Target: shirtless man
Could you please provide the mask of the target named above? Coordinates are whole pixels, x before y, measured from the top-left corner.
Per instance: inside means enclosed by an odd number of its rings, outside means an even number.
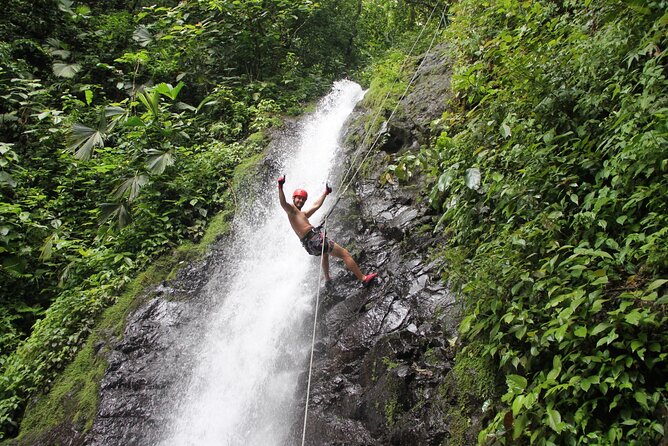
[[[343,260],[348,269],[354,273],[358,280],[362,281],[365,286],[371,284],[378,273],[372,273],[368,275],[364,275],[348,251],[333,241],[324,236],[322,230],[312,226],[308,220],[322,205],[326,197],[332,190],[328,184],[322,195],[313,203],[312,207],[305,211],[301,211],[309,195],[302,189],[296,189],[293,194],[293,204],[289,204],[286,200],[283,188],[285,181],[285,176],[278,177],[278,187],[280,204],[287,214],[291,225],[306,250],[310,255],[319,256],[323,253],[323,242],[325,246],[322,266],[326,283],[331,280],[329,269],[329,254]]]

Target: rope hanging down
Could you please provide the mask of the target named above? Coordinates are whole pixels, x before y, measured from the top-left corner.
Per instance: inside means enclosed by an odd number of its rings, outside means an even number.
[[[327,220],[340,200],[352,183],[353,180],[377,143],[381,135],[380,131],[351,177],[347,178],[355,162],[357,157],[354,157],[349,168],[341,181],[340,185],[347,183],[331,208],[325,216],[320,226],[323,228],[323,238],[320,269],[318,277],[318,288],[316,298],[310,355],[304,415],[304,419],[301,445],[305,446],[306,431],[312,374],[315,341],[316,337],[317,322],[319,303],[320,286],[322,274],[322,268],[324,260],[325,240],[327,232]],[[416,69],[407,86],[394,108],[387,121],[389,122],[396,112],[398,106],[402,101],[415,80],[419,71],[426,59],[425,57]],[[437,6],[434,6],[428,19],[419,34],[403,64],[399,70],[402,71],[407,60],[409,60],[412,53],[430,21]],[[441,13],[441,17],[432,37],[429,47],[425,54],[429,54],[433,46],[436,37],[444,21],[447,3]],[[381,113],[382,108],[389,96],[390,88],[381,105],[370,127],[372,129]],[[362,148],[367,140],[371,130],[368,130],[362,142]],[[399,80],[395,79],[393,86]]]
[[[310,356],[308,376],[307,385],[307,389],[305,406],[302,439],[302,446],[306,445],[305,444],[308,410],[308,405],[310,398],[310,388],[312,375],[312,371],[314,351],[314,346],[316,337],[317,319],[319,303],[320,284],[324,260],[324,254],[327,230],[327,219],[325,219],[323,223],[323,234],[321,256],[320,272],[318,278],[318,288],[316,296],[312,337]]]
[[[379,131],[361,161],[357,163],[357,155],[352,159],[349,167],[340,183],[342,184],[347,183],[343,189],[338,195],[333,205],[325,216],[323,221],[329,217],[341,199],[345,194],[360,170],[362,166],[375,147],[383,133]],[[394,116],[400,104],[417,78],[419,72],[426,60],[424,56],[413,74],[387,120],[389,123]],[[387,100],[392,89],[390,87],[377,112],[368,131],[366,133],[361,145],[363,147],[383,110],[383,106]],[[429,54],[433,46],[435,39],[445,20],[446,5],[443,9],[440,19],[431,40],[428,48],[425,54]],[[437,6],[434,6],[428,19],[422,29],[400,69],[402,72],[405,62],[410,59],[412,52],[429,22]],[[348,175],[356,163],[357,167],[349,179]],[[398,77],[392,85],[393,87],[398,81]],[[337,189],[341,190],[341,186]]]

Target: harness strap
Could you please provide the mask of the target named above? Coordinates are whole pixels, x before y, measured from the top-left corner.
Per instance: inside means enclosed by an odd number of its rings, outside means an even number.
[[[317,233],[317,231],[315,227],[312,227],[300,240],[303,246],[304,245],[308,242],[313,235]]]
[[[300,240],[303,246],[307,243],[314,234],[320,234],[323,227],[323,225],[322,224],[315,227],[312,227]]]

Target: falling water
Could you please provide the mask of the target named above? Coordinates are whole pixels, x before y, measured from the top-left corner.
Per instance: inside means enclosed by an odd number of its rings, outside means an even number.
[[[231,257],[234,271],[222,271],[210,279],[207,289],[215,305],[210,313],[206,332],[201,334],[200,350],[184,391],[183,400],[173,408],[172,421],[162,445],[256,445],[261,446],[290,444],[292,423],[298,419],[297,409],[303,406],[303,389],[299,387],[299,376],[303,373],[310,349],[310,337],[304,327],[312,316],[318,276],[316,260],[305,253],[278,202],[275,183],[266,186],[268,194],[259,198],[251,208],[235,221],[235,239]],[[328,96],[319,103],[317,111],[300,126],[298,143],[293,147],[285,147],[282,172],[286,174],[286,193],[289,202],[292,189],[300,187],[311,192],[306,207],[320,194],[332,169],[343,124],[363,95],[361,86],[349,81],[338,81]],[[325,212],[324,207],[312,217],[314,225]]]

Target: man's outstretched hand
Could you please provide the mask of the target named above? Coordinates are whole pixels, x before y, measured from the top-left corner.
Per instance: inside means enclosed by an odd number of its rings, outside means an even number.
[[[328,184],[330,183],[326,183],[325,195],[329,195],[332,191],[332,189],[330,185]]]
[[[285,175],[281,175],[278,179],[277,181],[278,183],[278,187],[282,189],[283,186],[285,182]]]

